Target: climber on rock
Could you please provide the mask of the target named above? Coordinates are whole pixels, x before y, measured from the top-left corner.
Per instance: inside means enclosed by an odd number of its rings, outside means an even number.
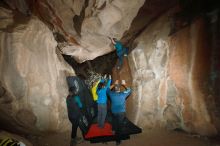
[[[128,54],[128,48],[125,48],[120,41],[119,41],[115,38],[110,38],[109,36],[109,38],[114,46],[115,50],[116,48],[116,53],[118,57],[119,61],[118,66],[117,64],[117,69],[120,69],[122,67],[123,63],[123,56],[127,56]]]
[[[71,146],[75,146],[75,145],[80,143],[84,140],[81,139],[83,138],[77,137],[77,129],[79,125],[80,111],[82,107],[82,102],[81,104],[80,98],[77,94],[77,93],[76,89],[77,90],[74,86],[69,88],[69,94],[66,99],[68,113],[68,117],[69,119],[72,124],[71,142],[70,144]]]
[[[130,95],[131,91],[131,89],[126,86],[126,84],[125,80],[122,80],[121,85],[120,85],[118,80],[116,80],[114,85],[111,86],[111,89],[114,88],[114,91],[111,91],[110,88],[108,88],[107,93],[109,96],[111,100],[111,109],[113,116],[113,132],[114,130],[116,135],[120,134],[121,131],[123,126],[123,121],[125,117],[126,109],[126,100],[129,95]],[[126,89],[124,91],[120,91],[120,87],[122,86]],[[120,140],[117,140],[116,143],[120,144]]]
[[[111,75],[109,75],[109,78],[106,84],[105,82],[105,78],[101,80],[99,84],[98,83],[97,93],[98,97],[97,101],[98,105],[98,127],[100,128],[104,128],[104,124],[107,113],[107,89],[109,89],[111,84]]]

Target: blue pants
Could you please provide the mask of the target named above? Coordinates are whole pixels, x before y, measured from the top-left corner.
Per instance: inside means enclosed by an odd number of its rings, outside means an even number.
[[[98,104],[98,127],[103,128],[104,126],[105,120],[107,113],[107,105],[105,104]]]

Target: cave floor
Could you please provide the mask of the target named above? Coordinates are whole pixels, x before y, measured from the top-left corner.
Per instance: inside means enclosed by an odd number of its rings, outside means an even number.
[[[220,146],[220,144],[219,140],[215,141],[211,140],[206,137],[202,137],[195,135],[190,135],[183,132],[171,131],[160,130],[162,129],[158,130],[149,130],[137,135],[132,135],[130,139],[131,140],[126,140],[122,142],[120,146]],[[32,137],[31,142],[32,142],[34,146],[69,146],[70,138],[70,132],[64,132],[66,133],[53,134],[49,134],[43,137],[38,137],[34,139]],[[109,142],[105,144],[104,143],[92,144],[90,142],[86,141],[82,143],[77,145],[78,146],[95,146],[93,145],[102,146],[107,146],[105,145],[111,146],[115,146],[115,142]]]

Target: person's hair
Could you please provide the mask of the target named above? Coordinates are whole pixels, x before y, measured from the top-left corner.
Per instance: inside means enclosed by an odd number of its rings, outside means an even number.
[[[76,91],[77,93],[76,88],[77,87],[73,86],[69,88],[69,92],[75,95],[77,94]]]
[[[114,89],[116,91],[120,91],[120,85],[119,84],[115,84]]]
[[[106,83],[102,82],[98,84],[98,90],[99,90],[105,86],[105,84]]]

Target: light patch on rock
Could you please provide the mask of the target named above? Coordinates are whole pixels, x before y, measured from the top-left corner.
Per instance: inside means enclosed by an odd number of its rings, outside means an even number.
[[[62,119],[68,119],[67,115],[63,114],[66,110],[66,104],[60,99],[67,96],[68,92],[67,93],[66,74],[75,74],[72,68],[68,65],[65,62],[62,58],[58,57],[56,50],[57,43],[54,39],[53,35],[46,25],[33,16],[26,24],[18,24],[10,34],[6,31],[0,31],[0,53],[1,51],[0,60],[0,70],[4,72],[0,72],[0,81],[1,85],[6,91],[8,97],[4,98],[13,99],[10,105],[12,107],[13,113],[16,113],[24,108],[27,113],[32,113],[33,117],[32,119],[25,119],[23,116],[22,120],[27,121],[33,121],[36,117],[36,123],[31,125],[31,126],[23,123],[24,132],[25,128],[42,130],[43,131],[52,130],[56,131],[64,127],[63,125],[65,120],[59,120]],[[16,119],[9,109],[5,108],[5,103],[1,102],[0,108],[6,112],[8,112],[9,117],[7,122],[13,122],[13,125],[20,125],[19,116],[17,121],[11,119]],[[4,22],[9,24],[12,22],[5,19]]]
[[[142,33],[135,41],[137,45],[136,46],[129,57],[129,61],[131,70],[133,87],[133,100],[135,101],[133,105],[135,114],[135,123],[146,128],[165,127],[169,129],[183,129],[189,132],[195,132],[204,135],[211,135],[216,134],[216,126],[211,119],[213,113],[208,108],[210,103],[207,100],[207,90],[203,87],[204,81],[202,77],[207,78],[208,71],[206,67],[202,68],[201,64],[204,60],[200,58],[205,56],[207,48],[204,48],[207,44],[203,42],[206,37],[205,32],[201,32],[205,30],[203,20],[197,20],[190,25],[176,33],[174,37],[168,37],[170,26],[168,22],[169,13],[166,13],[159,18],[146,29]]]
[[[46,99],[45,101],[44,99],[44,104],[47,106],[49,106],[51,102],[51,100],[50,99]]]

